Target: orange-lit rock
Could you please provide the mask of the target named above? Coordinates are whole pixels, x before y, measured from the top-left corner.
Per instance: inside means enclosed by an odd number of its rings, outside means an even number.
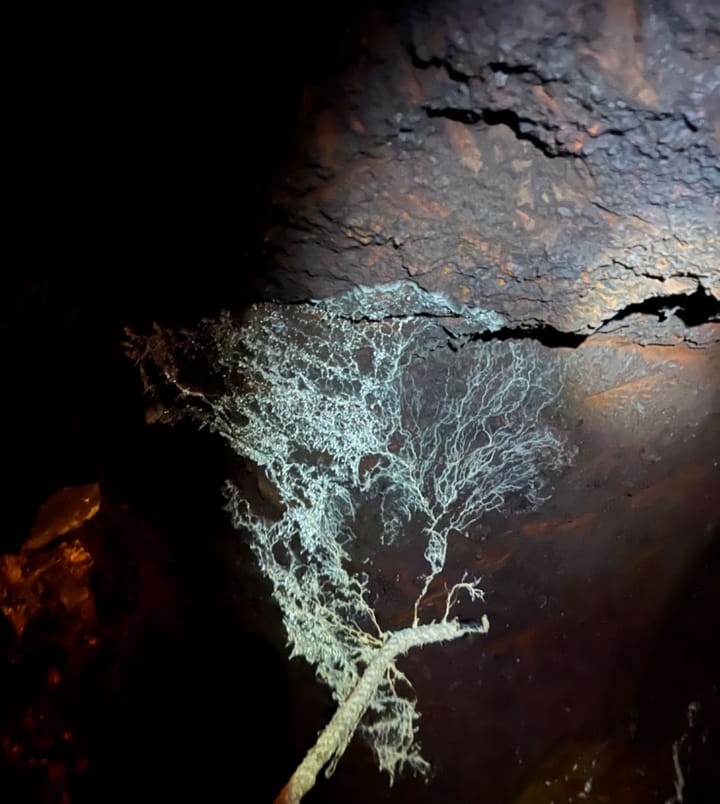
[[[100,507],[101,502],[99,483],[92,483],[86,485],[63,488],[49,497],[39,510],[30,534],[24,545],[25,549],[34,550],[42,548],[58,538],[75,530],[96,515]]]

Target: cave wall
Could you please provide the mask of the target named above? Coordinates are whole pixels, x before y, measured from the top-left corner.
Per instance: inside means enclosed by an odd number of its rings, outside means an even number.
[[[715,615],[691,611],[717,587],[717,480],[720,437],[720,260],[720,9],[710,0],[513,1],[429,0],[372,12],[356,23],[355,48],[341,73],[306,85],[298,120],[298,148],[273,185],[271,223],[264,232],[262,297],[282,302],[334,296],[356,287],[368,303],[368,287],[408,281],[420,289],[397,314],[429,314],[416,300],[425,292],[439,295],[464,314],[475,308],[499,314],[504,326],[489,338],[529,336],[561,349],[543,351],[545,361],[559,360],[567,372],[564,405],[579,456],[573,469],[555,483],[552,501],[531,515],[513,510],[486,519],[468,541],[453,544],[456,572],[471,567],[485,577],[492,631],[485,643],[407,656],[407,672],[416,684],[423,718],[421,734],[437,772],[427,788],[406,777],[389,792],[357,740],[335,776],[317,791],[315,800],[372,800],[549,802],[596,796],[614,801],[701,800],[718,785],[706,749],[717,737]],[[405,623],[422,569],[412,549],[377,561],[386,616]],[[324,721],[306,686],[298,683],[293,694],[297,744],[308,747]]]
[[[336,7],[329,17],[312,6],[264,7],[261,24],[238,29],[212,20],[202,34],[192,26],[177,36],[164,16],[151,30],[145,17],[125,21],[133,33],[99,57],[108,42],[104,28],[85,46],[85,19],[77,22],[76,42],[43,20],[58,53],[36,59],[40,91],[27,92],[29,148],[25,181],[12,211],[22,220],[23,260],[53,279],[17,298],[4,288],[2,323],[6,421],[25,435],[10,451],[5,518],[6,551],[21,545],[38,504],[53,489],[98,478],[122,500],[138,485],[132,504],[164,522],[188,600],[177,655],[146,659],[159,731],[104,759],[96,788],[77,800],[152,795],[134,782],[147,766],[157,789],[235,790],[238,776],[252,800],[268,800],[327,720],[333,704],[309,668],[287,658],[278,615],[236,537],[218,526],[225,466],[176,429],[164,435],[141,428],[139,382],[119,351],[125,325],[195,321],[224,307],[243,308],[250,274],[255,295],[284,302],[401,280],[449,298],[457,309],[495,311],[505,323],[498,337],[526,335],[567,347],[547,356],[568,365],[569,414],[580,457],[545,509],[488,518],[471,538],[454,543],[456,571],[469,567],[484,577],[494,630],[487,641],[406,657],[423,713],[421,737],[437,770],[429,786],[406,776],[391,790],[359,740],[314,801],[550,801],[579,795],[591,779],[596,793],[617,802],[666,800],[677,787],[676,744],[688,802],[720,789],[712,745],[718,734],[718,470],[720,435],[718,212],[720,133],[720,11],[713,0],[489,2],[429,0],[365,11],[361,1]],[[422,567],[416,550],[388,556],[381,567],[385,614],[402,625],[410,615]],[[268,208],[260,209],[258,189],[279,161]],[[235,737],[212,733],[218,709],[232,722]],[[234,172],[239,161],[244,209],[236,216]],[[258,270],[253,236],[264,231],[262,270]],[[250,736],[254,753],[239,757],[237,747]],[[241,254],[243,280],[227,279]],[[64,266],[91,268],[87,280]],[[265,644],[272,645],[272,662],[261,662]],[[139,705],[130,714],[148,731]],[[178,765],[193,777],[171,777]],[[173,664],[172,685],[161,674]]]
[[[549,325],[563,332],[588,334],[647,300],[699,294],[704,300],[720,298],[717,231],[720,191],[720,11],[712,0],[689,2],[604,0],[600,2],[444,0],[411,4],[410,9],[370,13],[359,26],[360,44],[338,77],[306,87],[300,116],[301,142],[293,161],[276,181],[273,194],[274,223],[265,234],[265,253],[272,275],[263,293],[286,300],[330,295],[349,286],[411,279],[424,289],[442,291],[461,303],[488,306],[505,316],[509,326]],[[716,328],[690,337],[703,342],[717,338]],[[646,332],[638,337],[651,340],[660,336]]]

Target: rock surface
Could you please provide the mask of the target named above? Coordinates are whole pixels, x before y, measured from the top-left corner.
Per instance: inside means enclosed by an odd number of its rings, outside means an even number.
[[[275,276],[264,292],[285,299],[325,296],[350,287],[411,278],[423,289],[445,292],[460,303],[493,308],[513,326],[549,325],[561,331],[587,334],[648,299],[720,298],[718,219],[720,199],[720,12],[712,0],[691,3],[611,0],[567,4],[556,0],[475,3],[468,0],[414,3],[411,16],[373,16],[368,24],[360,55],[336,81],[306,90],[302,122],[304,137],[295,160],[274,189],[276,224],[266,235],[266,253]]]
[[[577,466],[558,482],[551,502],[530,516],[513,510],[487,519],[468,540],[451,545],[454,564],[425,599],[423,615],[431,617],[454,573],[472,566],[486,576],[491,630],[487,640],[408,656],[405,667],[415,683],[423,716],[420,734],[437,773],[427,787],[404,776],[390,792],[373,772],[372,760],[357,741],[331,781],[316,790],[315,801],[496,801],[520,803],[583,800],[627,802],[698,800],[719,786],[708,746],[718,739],[717,655],[717,616],[702,613],[716,599],[720,417],[720,10],[712,0],[603,0],[599,2],[426,0],[407,10],[369,15],[355,56],[340,75],[305,88],[300,120],[302,136],[292,162],[275,182],[264,250],[268,271],[259,293],[282,303],[354,292],[372,319],[378,312],[368,288],[414,286],[396,312],[379,302],[387,314],[448,315],[478,311],[481,337],[533,337],[550,346],[545,359],[562,363],[568,380],[563,402],[579,452]],[[377,602],[382,620],[399,628],[409,623],[422,565],[413,547],[376,560]],[[307,748],[323,723],[321,702],[306,703],[308,684],[298,682],[297,743]],[[376,557],[360,537],[355,559],[360,567]],[[428,302],[447,299],[445,313]]]

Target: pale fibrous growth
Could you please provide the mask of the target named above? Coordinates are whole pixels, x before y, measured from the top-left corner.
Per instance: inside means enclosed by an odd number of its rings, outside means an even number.
[[[330,774],[358,728],[369,742],[380,766],[392,779],[405,766],[425,775],[429,766],[416,739],[418,713],[411,685],[395,661],[410,649],[489,630],[482,609],[473,623],[462,623],[453,617],[453,606],[461,593],[481,603],[480,579],[461,575],[449,589],[441,619],[423,623],[419,604],[445,566],[450,539],[466,536],[486,511],[501,509],[511,496],[535,505],[547,496],[547,475],[568,462],[569,450],[549,421],[560,391],[560,378],[530,341],[479,340],[465,333],[499,328],[503,321],[491,311],[455,309],[437,294],[422,295],[411,283],[359,290],[330,300],[293,305],[260,304],[251,308],[240,323],[227,314],[216,322],[205,322],[197,333],[157,333],[134,344],[147,385],[173,387],[177,396],[168,404],[176,413],[188,409],[225,438],[233,450],[252,463],[277,492],[278,515],[262,516],[231,484],[227,503],[236,525],[248,532],[261,569],[271,583],[293,654],[310,662],[339,705],[335,714],[277,799],[296,803],[312,787],[320,769]],[[399,631],[385,630],[374,609],[372,566],[353,566],[347,550],[358,528],[355,516],[360,504],[377,506],[378,532],[361,534],[375,543],[375,552],[390,549],[396,540],[414,538],[427,564],[426,574],[419,580],[412,625]],[[211,355],[220,390],[202,390],[183,378],[183,355]]]

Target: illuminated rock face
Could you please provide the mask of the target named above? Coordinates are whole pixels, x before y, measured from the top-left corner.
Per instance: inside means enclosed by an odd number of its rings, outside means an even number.
[[[378,18],[364,30],[363,53],[339,76],[306,92],[301,143],[295,162],[276,184],[274,199],[282,223],[269,231],[265,241],[275,283],[264,288],[269,295],[294,299],[330,295],[349,287],[411,278],[422,288],[496,310],[514,326],[544,323],[563,332],[586,334],[650,299],[720,298],[718,221],[720,190],[720,67],[717,6],[712,0],[684,4],[614,0],[568,4],[559,0],[482,3],[448,0],[414,4],[411,16]]]

